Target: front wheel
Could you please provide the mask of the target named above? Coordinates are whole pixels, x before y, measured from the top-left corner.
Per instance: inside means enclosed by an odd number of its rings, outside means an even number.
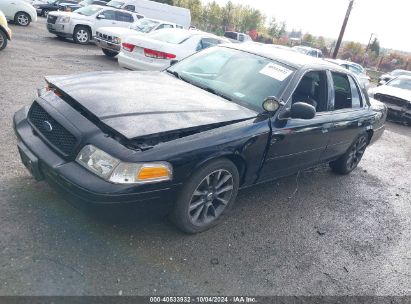
[[[331,169],[336,173],[344,175],[348,174],[356,168],[361,160],[364,153],[368,145],[369,141],[367,134],[361,134],[356,140],[346,153],[336,160],[330,163]]]
[[[23,26],[27,26],[29,25],[31,21],[31,17],[26,13],[22,12],[18,12],[15,16],[15,20],[14,20],[18,25]]]
[[[7,43],[8,43],[6,34],[1,30],[0,31],[0,51],[4,49],[7,45]]]
[[[73,38],[76,43],[81,44],[88,44],[91,38],[91,33],[90,31],[87,27],[83,26],[80,26],[76,27],[73,34]]]
[[[178,198],[171,217],[174,223],[184,232],[193,234],[205,231],[218,224],[230,210],[237,196],[239,184],[239,175],[237,167],[230,161],[226,159],[219,159],[209,163],[197,171],[184,186]]]
[[[109,57],[114,57],[118,55],[120,53],[106,49],[103,48],[102,50],[105,55]]]

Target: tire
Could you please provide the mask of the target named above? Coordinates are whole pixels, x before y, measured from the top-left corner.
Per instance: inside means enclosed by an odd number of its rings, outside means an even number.
[[[74,31],[73,35],[73,39],[76,43],[84,45],[89,43],[89,42],[91,38],[91,32],[89,28],[85,26],[77,26]]]
[[[27,13],[23,12],[18,12],[15,16],[15,20],[14,18],[15,23],[21,26],[28,26],[30,24],[31,20],[31,18]]]
[[[369,143],[369,136],[365,133],[359,136],[354,142],[344,155],[329,164],[333,172],[343,175],[349,174],[351,172],[356,168],[361,160],[364,153]]]
[[[45,17],[46,19],[50,11],[48,9],[44,9],[43,11],[42,9],[42,14],[41,15]]]
[[[7,45],[7,43],[8,43],[6,34],[1,30],[0,31],[0,51],[4,49]]]
[[[226,214],[231,210],[237,196],[239,184],[239,175],[237,167],[230,161],[226,159],[220,159],[208,163],[192,175],[183,187],[179,195],[170,218],[178,228],[185,232],[190,234],[199,233],[207,230],[221,222]]]
[[[114,51],[108,50],[103,48],[102,50],[105,55],[109,57],[114,57],[118,55],[119,53]]]

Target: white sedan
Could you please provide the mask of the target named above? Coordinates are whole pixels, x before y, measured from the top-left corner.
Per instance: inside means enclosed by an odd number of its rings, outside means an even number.
[[[160,71],[169,67],[173,61],[178,61],[208,47],[224,43],[230,43],[227,39],[211,34],[199,31],[195,31],[180,29],[163,29],[144,36],[127,36],[122,43],[122,48],[118,58],[119,65],[124,68],[135,70],[141,70]]]
[[[0,9],[4,14],[7,19],[15,22],[21,26],[28,26],[32,22],[37,21],[37,13],[35,9],[32,5],[27,2],[23,0],[0,0]]]

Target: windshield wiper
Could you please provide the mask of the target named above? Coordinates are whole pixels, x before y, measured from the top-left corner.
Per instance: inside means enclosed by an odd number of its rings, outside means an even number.
[[[223,98],[229,101],[232,101],[232,98],[228,97],[228,96],[209,87],[201,86],[197,86],[204,90],[209,92],[213,94]]]

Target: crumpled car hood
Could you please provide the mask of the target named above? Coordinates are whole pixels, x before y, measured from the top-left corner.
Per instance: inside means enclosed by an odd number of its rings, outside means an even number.
[[[385,85],[372,89],[372,92],[375,94],[381,94],[395,97],[411,102],[411,91],[394,87],[393,87]]]
[[[49,76],[45,79],[50,85],[57,88],[67,95],[74,104],[96,117],[104,124],[129,139],[161,133],[194,128],[203,126],[227,123],[250,119],[257,116],[256,112],[229,101],[189,84],[170,75],[165,72],[116,72],[96,72],[77,75],[61,76]]]

